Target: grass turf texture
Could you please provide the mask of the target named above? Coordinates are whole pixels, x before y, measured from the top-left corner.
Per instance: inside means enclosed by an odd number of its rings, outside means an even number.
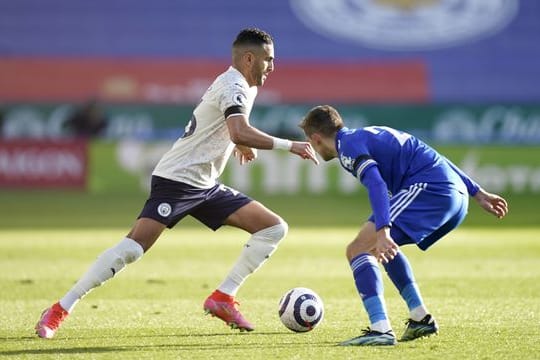
[[[141,210],[148,195],[141,193],[115,194],[91,194],[73,191],[0,191],[0,229],[31,229],[90,228],[124,228],[126,232]],[[297,226],[316,227],[361,225],[371,213],[366,191],[353,195],[296,195],[292,196],[282,195],[261,195],[255,194],[254,198],[281,215],[293,227]],[[500,222],[479,208],[473,199],[470,199],[469,214],[462,226],[484,227],[488,226],[537,227],[540,223],[540,213],[537,208],[540,197],[528,194],[510,195],[501,194],[508,200],[510,211],[506,218]],[[188,217],[180,223],[184,227],[201,226],[198,222]]]
[[[425,254],[411,246],[404,249],[411,261],[426,302],[442,326],[440,335],[387,348],[344,348],[336,346],[338,342],[358,335],[368,323],[355,289],[344,255],[345,244],[356,232],[356,227],[292,227],[289,235],[269,262],[245,283],[238,296],[243,313],[258,327],[253,333],[243,334],[230,330],[219,320],[203,316],[202,302],[229,269],[247,238],[240,230],[224,229],[214,233],[201,227],[180,227],[165,234],[144,258],[89,295],[81,302],[53,340],[38,339],[33,333],[33,327],[43,309],[61,296],[86,269],[101,251],[117,242],[125,234],[126,228],[90,229],[46,229],[32,230],[0,228],[0,358],[103,359],[340,359],[374,358],[401,359],[535,359],[540,353],[540,285],[538,228],[462,228],[446,237]],[[296,334],[284,328],[277,316],[278,300],[284,292],[293,286],[307,286],[317,291],[325,303],[325,318],[320,326],[310,333]],[[402,333],[407,313],[402,300],[385,276],[386,296],[391,320],[399,337]]]

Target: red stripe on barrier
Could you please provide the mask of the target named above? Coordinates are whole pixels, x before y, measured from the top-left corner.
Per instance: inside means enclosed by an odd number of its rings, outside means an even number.
[[[115,102],[172,103],[196,103],[204,91],[217,75],[228,67],[228,63],[208,60],[165,60],[101,59],[83,59],[49,58],[39,59],[17,58],[2,58],[0,62],[0,100],[14,102],[23,101],[82,101],[92,98]],[[306,62],[284,63],[276,62],[276,71],[270,75],[266,83],[260,90],[259,101],[268,103],[327,102],[353,103],[380,102],[421,103],[430,99],[426,65],[420,60],[405,61],[382,61],[351,63],[310,63]]]

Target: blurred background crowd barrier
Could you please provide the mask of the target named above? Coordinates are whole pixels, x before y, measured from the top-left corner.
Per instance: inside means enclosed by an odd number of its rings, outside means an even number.
[[[490,189],[510,194],[540,195],[540,2],[533,0],[288,0],[269,2],[252,1],[156,0],[48,0],[0,0],[0,189],[80,189],[90,192],[145,191],[152,166],[173,141],[181,135],[196,103],[212,80],[230,64],[230,45],[241,28],[255,26],[270,32],[275,38],[275,71],[261,89],[250,119],[254,125],[276,136],[302,138],[297,124],[309,108],[320,103],[331,104],[341,110],[349,126],[386,125],[413,132],[440,149]],[[246,191],[275,194],[353,192],[362,190],[332,163],[317,168],[275,152],[261,152],[259,162],[245,169],[232,164],[224,175],[226,183]]]

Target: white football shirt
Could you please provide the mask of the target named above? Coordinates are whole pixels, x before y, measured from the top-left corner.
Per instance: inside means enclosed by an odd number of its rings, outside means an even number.
[[[193,115],[186,127],[184,135],[176,141],[172,147],[161,159],[153,171],[153,175],[188,184],[200,188],[210,188],[216,184],[216,179],[221,175],[228,160],[235,146],[230,139],[228,128],[225,121],[225,112],[229,116],[233,114],[242,113],[249,117],[257,92],[257,86],[250,87],[242,74],[231,66],[228,70],[218,76],[207,90],[194,110]]]

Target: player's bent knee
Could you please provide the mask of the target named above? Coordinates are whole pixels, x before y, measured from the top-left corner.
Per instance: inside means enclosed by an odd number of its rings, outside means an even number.
[[[346,256],[349,261],[360,254],[365,253],[371,253],[371,247],[367,246],[364,242],[357,238],[347,245],[346,250]]]
[[[263,229],[257,232],[252,234],[251,238],[248,241],[244,250],[245,261],[251,273],[254,271],[265,261],[272,255],[277,248],[280,241],[282,239],[286,236],[288,229],[288,225],[283,221],[275,225]]]
[[[122,259],[125,264],[129,264],[134,262],[143,256],[144,251],[141,245],[137,242],[129,238],[125,238],[115,247],[115,251],[118,256]]]
[[[281,220],[278,224],[268,227],[254,234],[255,235],[259,236],[265,240],[271,243],[278,244],[280,240],[281,240],[287,235],[288,231],[288,225],[285,221]]]
[[[353,247],[353,243],[349,243],[346,247],[346,251],[345,252],[346,258],[350,261],[355,256],[354,254]]]
[[[289,230],[288,223],[283,220],[282,219],[279,225],[278,223],[279,228],[277,236],[279,237],[279,240],[285,238],[288,233],[288,228]]]

